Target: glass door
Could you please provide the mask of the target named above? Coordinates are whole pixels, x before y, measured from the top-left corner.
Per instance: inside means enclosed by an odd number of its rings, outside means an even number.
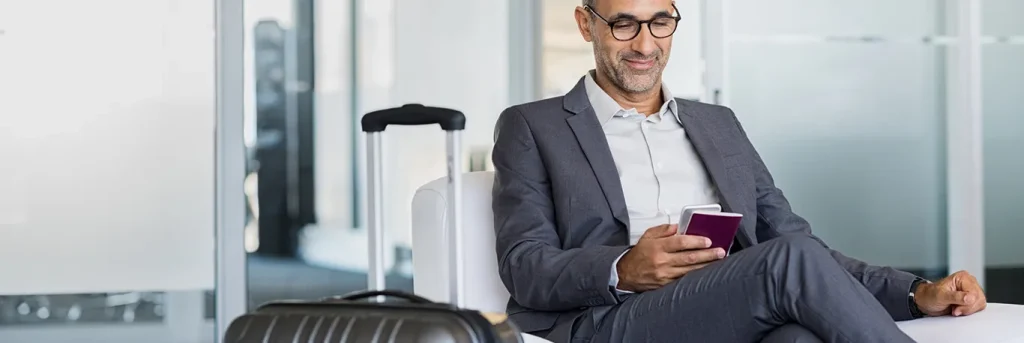
[[[214,37],[220,0],[154,0],[40,1],[0,0],[0,161],[0,303],[0,342],[216,342],[213,290],[221,285],[215,278],[215,172],[217,116],[217,47]]]
[[[836,250],[873,264],[890,266],[931,278],[947,275],[947,221],[946,129],[951,50],[957,45],[956,7],[943,0],[886,1],[882,0],[730,0],[704,2],[706,82],[705,100],[732,107],[796,212],[809,220],[815,233]]]
[[[1024,12],[1024,0],[986,0],[981,2],[982,28],[982,92],[984,150],[985,240],[986,285],[990,301],[1008,303],[1024,304],[1024,293],[1020,292],[1020,285],[1024,283],[1024,252],[1018,245],[1024,241],[1024,212],[1020,210],[1024,204],[1024,180],[1020,177],[1024,169],[1024,155],[1020,152],[1024,144],[1024,105],[1019,101],[1024,89],[1024,23],[1019,15]]]

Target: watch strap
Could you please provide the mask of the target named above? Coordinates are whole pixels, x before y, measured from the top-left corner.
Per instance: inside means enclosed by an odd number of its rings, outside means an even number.
[[[915,292],[918,286],[922,283],[931,283],[927,280],[919,277],[913,281],[910,288],[908,299],[908,304],[911,314],[914,319],[922,318],[926,316],[920,309],[917,305],[915,299]]]

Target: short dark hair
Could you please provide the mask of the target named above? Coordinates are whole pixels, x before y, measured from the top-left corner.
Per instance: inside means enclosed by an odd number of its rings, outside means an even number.
[[[592,8],[595,6],[596,0],[582,0],[582,5],[584,6],[588,6]]]

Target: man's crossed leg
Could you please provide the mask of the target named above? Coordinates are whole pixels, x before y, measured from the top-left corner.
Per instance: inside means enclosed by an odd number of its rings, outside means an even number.
[[[703,268],[693,271],[663,287],[642,293],[621,295],[625,300],[598,319],[588,314],[582,317],[574,336],[585,340],[591,338],[596,342],[743,342],[766,341],[889,342],[914,342],[897,327],[892,318],[867,289],[842,268],[819,241],[803,235],[784,236],[752,246]]]

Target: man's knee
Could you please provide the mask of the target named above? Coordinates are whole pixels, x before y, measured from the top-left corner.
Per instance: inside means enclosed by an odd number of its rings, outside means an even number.
[[[830,257],[828,249],[819,241],[807,235],[786,235],[761,243],[768,245],[763,259],[767,264],[769,271],[782,271],[791,267],[795,267],[794,263],[802,265],[819,265],[822,260]]]
[[[787,324],[773,330],[760,341],[763,343],[821,343],[822,341],[819,337],[805,327],[798,324]]]
[[[793,254],[813,254],[828,253],[827,249],[819,240],[807,235],[785,235],[770,240],[761,244],[766,244],[771,246],[771,250],[776,253],[783,253],[780,255]]]

